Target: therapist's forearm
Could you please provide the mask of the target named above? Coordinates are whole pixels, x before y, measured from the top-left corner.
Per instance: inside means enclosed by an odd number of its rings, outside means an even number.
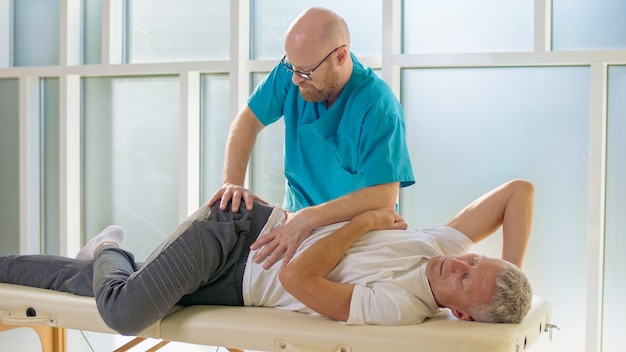
[[[386,209],[395,210],[399,187],[399,183],[395,182],[373,186],[361,189],[344,196],[316,206],[313,206],[300,210],[305,212],[313,228],[338,222],[351,220],[356,216],[367,211],[386,208]]]
[[[232,123],[226,145],[223,173],[223,183],[229,183],[237,185],[243,185],[249,160],[256,141],[257,134],[262,130],[264,126],[256,117],[249,107],[245,106]]]

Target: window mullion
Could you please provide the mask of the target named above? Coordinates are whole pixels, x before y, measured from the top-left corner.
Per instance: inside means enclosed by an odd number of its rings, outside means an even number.
[[[552,45],[552,0],[534,0],[534,52],[542,52],[551,51]]]
[[[39,77],[33,76],[25,76],[20,78],[19,89],[19,130],[20,136],[19,141],[20,217],[20,254],[39,254],[41,249],[40,226],[40,151],[39,144],[40,140],[39,95]]]

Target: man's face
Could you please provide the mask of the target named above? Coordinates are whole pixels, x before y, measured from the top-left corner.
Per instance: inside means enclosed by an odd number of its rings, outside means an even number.
[[[508,265],[504,261],[474,254],[467,254],[459,256],[439,256],[431,258],[426,267],[426,274],[434,297],[439,306],[450,308],[459,319],[470,320],[469,311],[470,306],[477,303],[489,303],[493,292],[496,276]]]
[[[312,80],[308,81],[294,75],[293,81],[299,88],[300,93],[304,100],[311,102],[323,102],[328,100],[337,92],[339,75],[335,67],[330,63],[326,63],[322,65],[327,67],[321,67],[311,75]]]
[[[345,45],[337,47],[331,51],[317,63],[311,59],[319,56],[319,52],[315,46],[309,46],[304,50],[301,48],[289,48],[286,42],[286,50],[290,55],[286,54],[280,63],[292,72],[292,82],[299,87],[299,91],[304,100],[311,102],[315,102],[334,101],[340,90],[339,83],[339,68],[336,62],[336,52],[346,46]]]

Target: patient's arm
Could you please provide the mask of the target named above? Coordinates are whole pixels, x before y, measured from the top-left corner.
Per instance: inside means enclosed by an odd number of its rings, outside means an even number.
[[[280,273],[279,278],[284,288],[301,302],[318,313],[338,321],[346,321],[349,315],[351,298],[354,285],[330,281],[326,277],[340,261],[352,244],[368,231],[380,229],[406,229],[407,225],[399,215],[389,209],[380,209],[361,214],[339,229],[316,242],[298,257],[290,262]]]
[[[528,240],[531,232],[534,201],[534,187],[532,183],[522,180],[513,180],[495,189],[474,201],[449,221],[446,225],[461,231],[475,243],[480,241],[492,234],[501,226],[503,230],[503,238],[502,259],[521,267]]]

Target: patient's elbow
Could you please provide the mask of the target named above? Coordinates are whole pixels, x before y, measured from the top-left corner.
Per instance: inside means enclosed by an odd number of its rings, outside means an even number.
[[[293,269],[293,265],[288,265],[281,270],[278,276],[279,280],[281,284],[288,292],[293,293],[297,288],[302,286],[306,280],[302,274]]]
[[[287,266],[280,271],[278,277],[281,284],[284,288],[288,290],[288,288],[291,284],[291,279],[292,281],[294,274],[293,276],[292,270],[290,270],[289,266]]]
[[[535,188],[534,184],[531,182],[527,180],[521,179],[516,179],[509,182],[508,186],[512,188],[514,192],[517,192],[531,198],[534,196]]]

